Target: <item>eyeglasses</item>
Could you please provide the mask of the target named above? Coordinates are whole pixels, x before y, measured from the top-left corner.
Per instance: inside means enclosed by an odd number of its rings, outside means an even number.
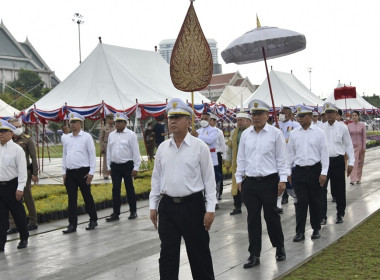
[[[0,134],[5,134],[6,132],[10,132],[12,131],[5,129],[7,130],[2,129],[1,131],[0,129]]]

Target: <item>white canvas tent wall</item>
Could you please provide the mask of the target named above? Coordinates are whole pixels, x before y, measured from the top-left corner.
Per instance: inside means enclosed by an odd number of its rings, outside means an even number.
[[[334,96],[334,92],[324,101],[326,102],[330,102],[336,105],[338,108],[343,109],[362,110],[363,108],[366,109],[377,109],[377,108],[368,102],[362,97],[358,94],[357,93],[356,98],[351,98],[335,100]],[[337,88],[345,86],[343,85],[345,84],[338,83],[339,84],[335,87]]]
[[[45,96],[35,103],[37,109],[48,111],[60,108],[65,105],[81,107],[95,105],[103,102],[117,109],[124,110],[136,104],[136,98],[140,104],[161,104],[166,102],[166,99],[177,97],[191,102],[191,93],[183,92],[176,89],[173,85],[170,77],[169,66],[160,55],[158,52],[133,49],[115,46],[99,43],[97,46],[75,71],[70,74],[67,78]],[[199,104],[210,101],[198,92],[194,93],[194,100],[195,104]]]
[[[274,101],[276,107],[287,106],[294,106],[300,104],[304,104],[310,106],[321,106],[323,103],[323,101],[315,95],[291,73],[280,72],[271,70],[270,77]],[[251,97],[244,102],[244,107],[247,108],[249,103],[252,99],[257,99],[261,100],[265,102],[270,106],[272,105],[268,83],[267,78],[264,81],[251,96]]]
[[[2,100],[0,98],[0,117],[12,117],[19,114],[20,112],[20,111],[8,104]]]
[[[246,99],[247,99],[252,95],[251,91],[247,88],[245,87],[241,87],[231,86],[227,85],[224,90],[223,92],[216,102],[218,104],[220,103],[226,105],[227,108],[232,108],[241,107],[241,99],[243,99],[243,104]]]

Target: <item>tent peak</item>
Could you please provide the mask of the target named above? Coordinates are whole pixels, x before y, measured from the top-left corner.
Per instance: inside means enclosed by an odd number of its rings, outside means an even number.
[[[256,20],[257,28],[261,28],[261,26],[257,13],[256,15]]]
[[[98,38],[99,39],[99,43],[102,43],[102,39],[100,35]]]

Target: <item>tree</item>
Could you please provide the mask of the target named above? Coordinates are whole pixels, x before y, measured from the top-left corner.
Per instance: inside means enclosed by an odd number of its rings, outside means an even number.
[[[19,92],[24,93],[29,93],[35,98],[40,98],[42,95],[42,90],[44,86],[44,83],[41,78],[38,74],[32,71],[25,69],[20,69],[18,73],[18,78],[12,82],[7,83],[11,88],[7,87],[6,92],[10,92],[14,94],[19,94],[10,88],[17,89]]]
[[[363,96],[364,99],[368,102],[375,107],[380,108],[380,97],[378,95],[374,94],[372,95],[374,96]]]

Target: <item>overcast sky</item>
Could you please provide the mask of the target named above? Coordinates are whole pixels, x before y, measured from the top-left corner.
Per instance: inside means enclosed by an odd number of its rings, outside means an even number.
[[[343,83],[355,85],[358,93],[364,95],[380,94],[380,77],[379,73],[380,51],[380,1],[374,0],[357,1],[353,0],[316,1],[294,0],[195,0],[194,7],[206,37],[215,39],[218,43],[219,53],[219,61],[222,65],[223,73],[239,71],[243,76],[248,76],[252,83],[261,84],[265,78],[265,67],[263,62],[245,65],[225,64],[220,54],[230,42],[244,33],[256,27],[256,12],[259,17],[262,26],[272,26],[295,31],[305,35],[307,42],[306,49],[298,53],[268,61],[268,66],[273,66],[274,70],[288,72],[292,70],[296,77],[309,88],[311,79],[311,90],[323,99],[332,93],[339,80]],[[82,59],[83,61],[98,44],[98,37],[101,36],[103,43],[146,50],[154,50],[154,46],[164,39],[176,38],[189,6],[189,0],[70,0],[17,0],[7,1],[3,0],[0,9],[0,17],[15,39],[22,42],[27,37],[45,61],[62,81],[79,65],[78,28],[72,19],[74,13],[83,14],[85,22],[81,27]],[[307,70],[312,69],[311,76]]]

